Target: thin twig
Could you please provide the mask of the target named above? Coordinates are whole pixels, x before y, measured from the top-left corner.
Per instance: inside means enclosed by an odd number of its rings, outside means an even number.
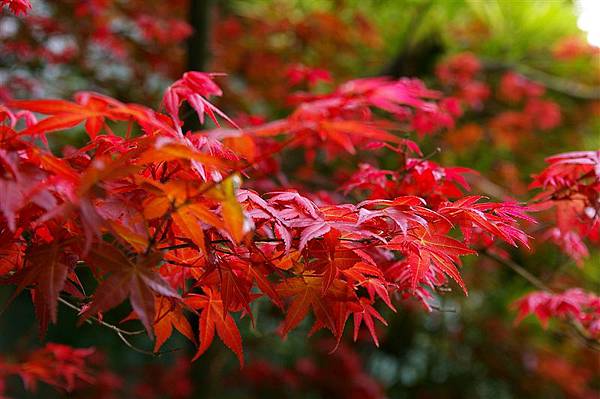
[[[575,98],[579,98],[589,100],[595,100],[600,99],[600,87],[594,86],[590,86],[577,82],[569,80],[556,76],[550,74],[522,64],[517,64],[505,62],[497,60],[484,60],[484,64],[486,68],[494,70],[513,70],[534,81],[540,82],[546,87],[552,90]]]
[[[523,267],[515,262],[509,259],[505,259],[493,253],[486,249],[480,251],[483,255],[505,266],[510,268],[537,288],[541,290],[551,292],[555,292],[545,284],[539,279],[528,271]]]
[[[156,249],[160,250],[169,251],[173,250],[191,248],[197,248],[196,244],[189,242],[168,246],[160,247]],[[252,242],[259,243],[282,243],[285,241],[283,239],[275,238],[262,238],[254,238]],[[342,241],[358,243],[369,243],[377,239],[371,238],[355,239],[347,238],[343,238],[343,237],[338,240]],[[232,242],[227,239],[208,240],[208,244],[224,244]],[[314,240],[323,240],[323,237],[315,237]],[[296,237],[291,239],[294,241],[298,241],[300,239]]]
[[[154,352],[142,349],[132,344],[125,336],[133,336],[143,334],[146,330],[138,330],[134,331],[124,330],[112,324],[106,322],[96,317],[92,316],[84,321],[90,324],[95,322],[102,326],[113,330],[125,345],[131,349],[139,353],[155,357],[158,357],[165,354],[181,350],[181,348],[176,348],[164,351]],[[81,313],[81,308],[59,296],[58,301],[73,310],[77,311],[78,314]]]
[[[511,269],[524,278],[530,283],[540,290],[552,293],[556,293],[557,292],[548,286],[535,276],[528,271],[524,267],[509,259],[505,259],[484,249],[480,253]],[[600,343],[599,341],[589,336],[587,332],[579,322],[571,317],[565,321],[576,339],[577,339],[583,344],[592,350],[600,352]]]
[[[120,334],[131,336],[142,334],[146,331],[144,330],[136,330],[134,331],[124,330],[112,324],[106,322],[93,316],[92,316],[85,320],[91,324],[93,321]],[[82,309],[61,297],[57,300],[62,303],[68,307],[78,312],[78,314],[81,313]]]
[[[454,308],[442,308],[436,305],[429,305],[431,308],[439,312],[444,313],[457,313],[457,310]]]
[[[146,355],[156,357],[160,356],[160,353],[153,353],[155,352],[145,350],[137,347],[127,340],[121,332],[117,331],[116,332],[118,336],[125,345],[136,352]]]

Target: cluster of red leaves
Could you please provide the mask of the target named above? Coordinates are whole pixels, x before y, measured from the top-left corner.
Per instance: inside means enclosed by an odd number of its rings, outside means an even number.
[[[223,15],[219,17],[220,23],[214,26],[214,59],[211,69],[227,71],[242,80],[230,85],[227,81],[228,103],[235,102],[237,110],[253,111],[257,102],[269,107],[285,108],[286,100],[292,89],[297,90],[307,86],[298,84],[306,82],[309,89],[318,81],[327,82],[332,76],[343,81],[352,77],[352,66],[347,62],[361,52],[361,48],[368,48],[370,53],[381,47],[380,38],[370,20],[346,2],[336,3],[336,12],[318,11],[303,11],[292,9],[284,2],[279,2],[276,7],[261,8],[259,15],[249,12],[239,15]],[[361,67],[369,63],[366,56],[361,58]],[[321,66],[328,66],[324,71]]]
[[[111,398],[132,397],[150,399],[167,397],[172,399],[189,398],[193,392],[193,385],[190,371],[191,365],[188,357],[182,356],[177,358],[173,364],[164,365],[154,364],[145,365],[141,370],[130,370],[126,379],[106,369],[105,354],[93,348],[80,349],[61,344],[49,343],[44,347],[31,352],[23,356],[15,356],[0,358],[0,398],[5,399],[13,398],[15,389],[9,382],[13,376],[19,377],[28,391],[36,392],[39,382],[50,385],[59,390],[67,392],[70,398]]]
[[[21,67],[18,71],[8,68],[2,68],[8,77],[1,88],[5,96],[25,95],[31,96],[31,90],[14,85],[13,79],[25,79],[29,84],[56,91],[69,91],[69,87],[53,87],[46,82],[37,82],[38,78],[47,67],[60,68],[60,72],[83,76],[100,87],[118,87],[130,98],[151,98],[157,95],[150,81],[162,78],[172,79],[181,74],[185,54],[180,45],[193,31],[185,20],[188,0],[178,0],[169,2],[136,0],[125,2],[110,0],[92,0],[75,2],[68,0],[38,1],[39,6],[24,15],[29,9],[29,2],[25,0],[2,0],[0,6],[7,6],[21,17],[17,19],[8,14],[0,15],[0,21],[6,21],[11,28],[4,32],[0,49],[9,66],[17,64]],[[108,58],[114,67],[109,70],[104,67]],[[154,10],[150,15],[148,9]]]
[[[10,11],[17,15],[26,14],[31,9],[31,5],[29,0],[0,0],[0,8],[7,6],[10,10]]]
[[[535,177],[531,187],[542,190],[533,200],[540,209],[554,208],[554,226],[545,233],[545,237],[555,243],[568,255],[580,265],[589,254],[585,239],[595,243],[600,242],[600,151],[583,151],[560,154],[547,158],[548,167]]]
[[[589,252],[585,239],[597,244],[600,239],[600,151],[581,151],[556,155],[546,159],[549,166],[536,176],[530,187],[542,190],[533,200],[532,209],[546,210],[550,209],[554,210],[552,227],[547,230],[543,236],[558,245],[562,251],[570,257],[581,267]],[[529,314],[535,314],[545,327],[549,318],[554,317],[578,323],[592,339],[600,337],[600,298],[594,294],[586,292],[578,288],[573,288],[559,294],[543,291],[531,293],[520,299],[515,305],[519,312],[517,322]]]
[[[548,321],[551,317],[560,318],[566,320],[575,320],[581,324],[592,337],[600,337],[600,297],[592,293],[586,292],[578,288],[572,288],[562,293],[557,294],[541,291],[533,292],[518,300],[513,306],[518,309],[517,323],[528,315],[533,314],[538,318],[544,327],[547,325]]]
[[[456,150],[467,151],[491,138],[491,144],[501,148],[507,148],[516,152],[531,148],[530,144],[538,142],[532,132],[552,130],[561,123],[562,113],[558,103],[546,98],[546,87],[515,72],[506,72],[501,75],[497,85],[489,86],[481,78],[485,72],[482,64],[472,53],[461,53],[448,59],[439,66],[436,72],[440,81],[449,89],[449,93],[459,98],[469,111],[480,111],[486,108],[495,110],[489,118],[482,114],[483,123],[464,125],[446,135],[446,142]],[[539,211],[552,210],[540,215],[551,226],[542,232],[542,237],[555,243],[580,266],[589,255],[588,244],[598,244],[600,235],[600,220],[598,215],[600,194],[600,172],[599,153],[594,151],[559,154],[548,158],[549,166],[535,177],[529,188],[542,190],[532,199],[529,209]],[[519,300],[514,305],[518,310],[517,323],[530,313],[536,315],[544,326],[551,317],[566,321],[588,343],[595,343],[598,338],[599,316],[598,297],[579,288],[571,288],[558,295],[549,291],[532,292]],[[578,389],[574,389],[572,384],[566,384],[566,379],[575,369],[567,362],[563,361],[555,370],[546,363],[538,372],[565,384],[565,391],[576,397],[584,397],[588,394],[587,381]],[[366,189],[378,195],[389,182],[405,176],[401,173],[386,171],[382,178],[370,170],[365,178]],[[527,191],[527,187],[522,183],[514,166],[510,170],[505,163],[500,171],[513,193]],[[508,254],[497,248],[487,249],[506,259]],[[485,237],[480,237],[480,247],[489,247],[489,240]],[[497,107],[505,111],[496,112]],[[444,172],[438,172],[438,176],[443,176]],[[436,187],[437,193],[442,188]]]
[[[590,44],[582,38],[578,36],[568,36],[561,39],[554,44],[552,51],[555,58],[562,61],[571,60],[587,56],[596,56],[600,53],[600,49]]]
[[[176,19],[159,19],[152,15],[143,14],[137,17],[136,22],[137,25],[146,39],[151,43],[157,43],[161,45],[166,45],[181,42],[189,37],[192,33],[192,28],[184,21]]]
[[[415,143],[395,135],[393,131],[416,131],[422,135],[450,126],[461,112],[458,102],[427,89],[417,80],[366,79],[349,82],[326,96],[296,95],[292,99],[297,108],[289,117],[268,124],[253,120],[251,129],[183,133],[179,107],[186,100],[202,120],[206,114],[219,126],[217,115],[233,123],[207,100],[222,93],[212,79],[217,75],[189,72],[169,88],[163,100],[166,115],[135,104],[127,104],[93,93],[79,93],[73,102],[56,100],[16,101],[0,109],[0,215],[0,274],[20,292],[29,288],[42,329],[56,320],[58,298],[67,298],[80,304],[82,320],[100,315],[128,299],[134,311],[128,319],[138,319],[155,339],[156,353],[176,329],[194,343],[197,337],[187,317],[197,314],[199,343],[196,358],[206,352],[216,335],[244,362],[236,313],[253,318],[250,303],[265,296],[286,315],[279,331],[285,336],[312,314],[314,322],[311,333],[324,327],[332,332],[339,345],[347,320],[352,316],[356,341],[362,325],[378,345],[375,320],[387,323],[376,309],[378,298],[393,310],[397,298],[415,296],[427,304],[433,290],[453,280],[466,292],[459,270],[462,256],[476,253],[472,248],[491,245],[497,237],[511,244],[526,244],[527,236],[515,225],[518,219],[528,220],[523,208],[513,203],[481,203],[482,197],[464,195],[470,189],[463,175],[470,170],[443,167],[410,154],[422,155]],[[137,0],[124,9],[109,0],[79,2],[72,10],[81,18],[90,20],[76,36],[124,61],[139,76],[149,70],[172,71],[173,57],[164,56],[161,49],[190,35],[190,27],[176,18],[156,18],[140,13]],[[555,206],[558,225],[547,234],[579,263],[589,253],[583,240],[598,241],[598,152],[565,154],[548,159],[551,165],[533,183],[545,191],[536,199],[540,207]],[[398,153],[401,160],[398,170],[383,170],[364,163],[342,188],[367,199],[359,203],[343,203],[279,187],[266,193],[240,189],[241,175],[251,180],[280,170],[273,160],[284,148],[303,147],[309,166],[322,150],[330,159],[339,154],[387,148]],[[541,98],[545,88],[511,72],[500,80],[498,99],[521,109],[498,114],[490,123],[497,143],[511,147],[524,131],[553,129],[562,119],[557,104]],[[329,80],[328,72],[298,63],[290,67],[281,55],[255,51],[255,45],[244,46],[243,28],[236,21],[222,25],[226,33],[240,42],[240,50],[220,58],[239,63],[237,72],[274,91],[273,97],[289,94],[289,87],[272,83],[274,69],[286,74],[291,86]],[[290,372],[267,367],[249,369],[264,381],[286,379],[294,384],[332,390],[327,369],[349,380],[347,396],[378,397],[381,393],[342,346],[331,362],[339,359],[343,367],[319,367],[307,359]],[[544,323],[551,316],[578,322],[594,338],[599,333],[599,298],[575,288],[560,294],[536,292],[518,301],[519,319],[532,312]],[[71,389],[76,378],[86,378],[83,351],[54,346],[20,365],[2,365],[1,372],[20,374],[26,382],[40,380]],[[476,77],[483,71],[480,62],[471,54],[461,54],[438,67],[438,76],[469,109],[478,110],[490,96],[490,88]],[[290,28],[290,20],[270,27],[250,26],[264,36],[289,29],[301,44],[319,42],[323,36],[340,38],[351,47],[357,39],[341,33],[347,26],[331,14],[318,14]],[[26,42],[35,36],[25,34],[3,43],[3,50],[20,59],[58,63],[72,62],[82,50],[64,42],[53,50]],[[45,134],[73,128],[83,123],[91,141],[81,148],[66,148],[59,157],[49,150]],[[70,31],[50,18],[31,17],[28,24],[46,37],[63,36]],[[87,296],[77,276],[81,267],[90,267],[98,283],[93,295]],[[110,21],[121,14],[134,22],[136,34],[124,35],[110,29]],[[538,368],[556,380],[576,372],[569,366]],[[165,386],[179,382],[176,392],[189,393],[189,379],[163,378]],[[28,11],[28,1],[1,1],[16,13]],[[140,385],[136,396],[150,396],[148,387]],[[144,43],[144,55],[136,54],[139,39]],[[478,140],[481,131],[468,129],[470,135]],[[38,123],[34,113],[50,115]],[[382,111],[395,121],[378,118]],[[580,392],[571,383],[568,392]],[[186,363],[176,369],[186,372]]]
[[[370,199],[382,199],[410,195],[420,196],[425,199],[428,203],[437,208],[441,203],[448,199],[456,199],[464,196],[464,192],[472,189],[465,178],[466,174],[476,174],[476,171],[461,167],[443,167],[430,160],[408,157],[400,170],[383,170],[365,163],[359,165],[359,170],[354,173],[342,187],[345,192],[356,191]]]
[[[268,394],[285,396],[290,391],[308,395],[317,393],[322,397],[359,399],[383,399],[385,395],[380,384],[365,372],[363,362],[356,352],[346,345],[342,344],[334,353],[329,353],[330,343],[324,340],[317,342],[316,347],[317,356],[299,358],[292,367],[284,368],[275,364],[260,360],[255,361],[242,370],[239,376],[235,375],[235,380],[227,382],[236,387],[243,383],[252,393],[258,396]]]
[[[524,131],[529,131],[534,129],[543,130],[549,130],[554,128],[560,124],[561,120],[561,112],[558,104],[550,100],[545,100],[541,98],[545,93],[545,88],[541,85],[530,81],[523,76],[513,72],[507,72],[502,76],[499,87],[498,96],[500,99],[512,104],[523,104],[523,110],[509,113],[500,114],[496,119],[491,122],[491,126],[498,125],[494,128],[503,129],[504,125],[501,121],[507,119],[512,122],[506,122],[509,127],[513,123],[521,124]]]
[[[194,390],[194,382],[192,378],[190,359],[184,356],[177,358],[174,364],[166,366],[152,365],[147,365],[142,372],[143,379],[133,386],[130,396],[120,396],[123,397],[133,397],[147,399],[157,399],[161,398],[178,399],[184,399],[192,397]]]
[[[0,399],[13,399],[15,389],[10,382],[13,377],[19,377],[28,391],[37,392],[39,382],[50,385],[74,398],[111,398],[132,397],[148,399],[164,398],[181,399],[191,397],[195,392],[191,362],[187,356],[178,357],[172,364],[146,364],[142,369],[128,371],[126,379],[106,369],[104,354],[92,348],[79,349],[56,343],[49,343],[44,347],[20,357],[0,358]],[[333,342],[325,339],[313,341],[315,356],[299,358],[291,367],[282,367],[264,360],[254,360],[245,367],[225,378],[222,383],[237,390],[241,387],[255,395],[267,394],[284,396],[291,391],[308,394],[318,393],[328,397],[341,397],[379,399],[384,397],[382,386],[365,371],[361,357],[349,346],[342,343],[334,353],[329,352]],[[346,383],[340,384],[340,379]]]
[[[302,94],[295,97],[295,102],[299,104],[293,113],[285,119],[249,129],[252,133],[260,137],[268,137],[280,135],[285,132],[294,136],[290,147],[301,146],[305,148],[308,164],[312,163],[318,149],[324,149],[328,159],[341,152],[356,154],[356,146],[364,148],[368,144],[377,146],[390,145],[402,146],[409,145],[418,151],[416,146],[388,131],[416,131],[420,134],[430,133],[454,126],[454,118],[460,115],[461,109],[453,98],[442,98],[441,93],[426,88],[420,80],[411,79],[390,80],[386,78],[366,78],[347,82],[329,94],[319,95]],[[379,118],[373,114],[373,108],[383,111],[394,117],[394,123]]]
[[[309,87],[316,85],[319,81],[328,82],[332,80],[331,74],[328,71],[321,68],[314,68],[308,67],[302,64],[294,64],[289,66],[286,72],[286,76],[291,87],[292,86],[297,86],[303,83],[307,83]]]
[[[32,352],[24,359],[18,362],[10,362],[0,359],[0,397],[4,397],[4,388],[6,379],[13,375],[19,376],[27,389],[34,391],[40,381],[67,391],[72,391],[79,383],[91,383],[93,378],[89,364],[89,358],[94,352],[94,348],[84,349],[77,349],[64,345],[52,343],[48,343],[45,347]]]
[[[514,72],[508,72],[501,77],[498,96],[503,99],[509,102],[517,103],[527,98],[532,98],[539,97],[545,93],[545,88],[539,84],[531,82],[524,77]]]
[[[523,138],[529,135],[534,131],[545,131],[555,128],[561,123],[562,117],[559,105],[554,101],[542,98],[547,90],[541,85],[536,83],[517,73],[509,71],[501,76],[497,89],[497,99],[512,108],[498,113],[488,121],[495,144],[500,147],[507,147],[514,150],[522,144]],[[487,106],[486,101],[491,100],[492,88],[482,80],[483,66],[477,57],[471,53],[460,53],[450,57],[439,65],[436,70],[436,74],[441,83],[468,108],[475,111],[480,111]],[[455,135],[475,132],[471,129],[465,132],[459,131]],[[475,139],[480,139],[480,133]]]
[[[598,369],[598,357],[593,355],[592,359],[581,358],[568,360],[544,351],[539,351],[528,359],[527,364],[531,370],[546,380],[558,385],[567,397],[579,399],[593,399],[597,397],[597,391],[593,386],[596,375],[594,371]]]
[[[436,129],[452,122],[453,107],[415,80],[365,79],[346,83],[331,94],[306,98],[288,118],[243,130],[218,129],[206,132],[183,132],[178,110],[184,100],[190,103],[201,119],[205,113],[215,120],[221,113],[207,99],[222,93],[210,75],[192,71],[168,88],[164,101],[168,115],[89,92],[77,93],[74,102],[59,100],[12,101],[2,109],[1,152],[2,179],[0,242],[5,282],[18,285],[15,294],[30,288],[42,331],[56,318],[59,295],[68,295],[81,304],[81,320],[104,313],[129,298],[134,313],[151,335],[156,335],[156,352],[175,328],[195,342],[186,312],[199,314],[199,346],[196,358],[207,350],[216,334],[243,362],[242,341],[233,313],[252,316],[250,303],[263,295],[285,312],[280,332],[284,337],[312,313],[314,322],[311,333],[325,327],[340,341],[348,317],[354,320],[356,336],[363,322],[377,344],[374,319],[386,323],[374,307],[377,297],[394,310],[392,299],[397,296],[415,296],[424,300],[432,295],[426,288],[436,288],[451,279],[467,292],[459,272],[460,257],[476,252],[467,246],[474,234],[485,234],[514,245],[527,243],[527,237],[516,225],[517,220],[528,218],[517,204],[480,202],[481,197],[461,197],[454,181],[466,188],[458,171],[446,170],[426,161],[406,158],[405,175],[386,196],[356,203],[319,204],[297,192],[283,189],[261,194],[240,188],[241,175],[251,178],[263,161],[290,147],[301,146],[310,154],[321,148],[331,156],[344,151],[356,154],[358,146],[365,149],[418,147],[388,131],[392,128],[414,129],[416,116],[426,114]],[[46,134],[83,125],[91,141],[81,148],[66,148],[60,157],[45,148]],[[86,296],[77,276],[80,267],[89,267],[99,283],[92,296]],[[432,189],[445,185],[448,189],[422,198],[416,195],[425,183],[414,173],[421,173]],[[371,108],[379,108],[395,118],[394,124],[384,123]],[[120,123],[125,134],[119,136],[112,131]],[[450,236],[462,231],[464,243]],[[32,113],[50,115],[38,122]]]
[[[481,62],[474,54],[467,52],[457,54],[453,56],[441,63],[436,67],[436,75],[441,83],[451,88],[454,94],[470,107],[476,109],[480,109],[485,101],[490,95],[490,90],[489,86],[480,80],[476,79],[482,68]]]

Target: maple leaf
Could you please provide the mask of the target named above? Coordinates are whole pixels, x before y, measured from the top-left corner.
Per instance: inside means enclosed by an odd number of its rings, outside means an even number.
[[[193,208],[187,207],[183,207],[172,214],[172,218],[176,226],[180,229],[184,236],[189,238],[200,250],[203,254],[207,253],[205,242],[205,236],[198,219],[193,213]]]
[[[173,83],[166,91],[163,99],[163,103],[168,113],[176,122],[180,123],[179,115],[179,107],[185,99],[196,112],[202,124],[204,123],[204,113],[208,114],[215,124],[219,127],[219,123],[215,115],[216,114],[222,117],[234,126],[238,126],[220,110],[209,102],[206,97],[223,95],[221,89],[214,83],[213,78],[220,75],[213,73],[209,74],[195,71],[185,72],[182,78]]]
[[[206,191],[202,186],[188,182],[174,182],[162,183],[147,179],[137,179],[142,183],[150,187],[153,193],[158,194],[150,197],[145,201],[144,216],[151,219],[163,216],[170,210],[174,222],[186,237],[192,240],[205,254],[206,252],[204,233],[200,223],[204,223],[210,226],[225,230],[230,233],[235,243],[239,243],[250,227],[248,224],[242,208],[235,195],[235,180],[234,175]],[[209,208],[211,202],[221,204],[220,212],[214,211]],[[205,190],[207,199],[197,197]]]
[[[377,319],[387,327],[387,323],[383,317],[377,311],[372,305],[368,299],[364,298],[360,298],[360,301],[363,308],[361,312],[353,312],[354,328],[354,333],[353,338],[355,342],[357,340],[360,327],[363,322],[367,327],[372,338],[376,346],[379,347],[379,342],[375,328],[374,322],[373,318]]]
[[[199,280],[198,285],[215,285],[218,281],[219,291],[223,305],[223,311],[237,310],[243,307],[252,318],[251,311],[249,305],[254,296],[251,292],[253,278],[244,271],[249,271],[250,266],[245,260],[234,256],[217,254],[212,257],[212,261],[208,264],[203,275]]]
[[[154,352],[158,352],[162,346],[172,334],[174,328],[191,341],[195,342],[194,334],[191,325],[183,313],[181,305],[178,303],[170,300],[166,297],[159,297],[157,296],[155,300],[156,318],[153,325],[153,329],[156,339],[155,341]]]
[[[455,239],[439,234],[431,233],[423,229],[418,233],[411,233],[406,236],[400,235],[393,238],[389,243],[383,246],[389,249],[398,250],[408,254],[407,263],[410,267],[411,273],[411,289],[414,291],[419,283],[424,280],[430,270],[437,270],[442,272],[452,278],[462,289],[467,295],[467,289],[455,265],[460,264],[460,256],[477,253]]]
[[[530,186],[532,188],[541,187],[545,189],[549,187],[556,189],[560,189],[574,185],[577,181],[587,177],[591,177],[600,178],[600,151],[577,151],[559,154],[546,158],[546,162],[550,165],[546,169],[537,175]]]
[[[204,166],[209,166],[217,170],[227,170],[228,164],[216,156],[200,152],[187,142],[163,136],[158,137],[139,143],[146,146],[146,150],[137,161],[138,164],[144,164],[177,160],[186,160],[198,162]]]
[[[92,140],[101,129],[103,123],[103,119],[106,114],[103,110],[98,108],[98,102],[92,102],[87,106],[63,100],[14,100],[9,105],[13,107],[39,113],[53,115],[42,120],[19,133],[21,135],[38,135],[71,128],[76,126],[85,121],[88,134]]]
[[[155,294],[178,299],[179,295],[154,269],[158,265],[159,255],[150,253],[148,257],[142,256],[133,261],[114,246],[106,243],[102,243],[92,248],[86,259],[90,264],[108,274],[97,288],[92,301],[82,314],[82,322],[91,316],[110,309],[118,305],[129,297],[133,309],[151,337],[152,335],[152,324],[155,318]]]
[[[0,3],[0,7],[8,6],[11,11],[16,15],[25,15],[31,9],[31,5],[29,0],[2,0]]]
[[[117,221],[109,220],[110,228],[115,234],[118,237],[124,240],[138,253],[144,252],[149,246],[149,241],[148,234],[140,233],[133,230],[127,226]]]
[[[399,234],[406,237],[410,230],[421,231],[428,231],[433,225],[437,229],[444,230],[448,230],[452,225],[449,220],[435,211],[426,207],[426,203],[422,198],[411,196],[405,196],[390,200],[368,200],[358,204],[359,209],[358,224],[367,224],[378,223],[375,225],[381,225],[383,221],[384,228],[387,233],[383,238],[376,235],[375,238],[384,243],[391,239],[395,239]],[[387,220],[391,220],[396,227],[390,230]]]
[[[56,323],[58,302],[59,295],[65,286],[69,270],[72,266],[73,258],[69,259],[65,251],[68,247],[69,241],[55,241],[49,244],[42,244],[28,248],[25,255],[26,265],[14,275],[9,278],[8,282],[18,285],[11,300],[29,286],[33,286],[33,298],[40,326],[40,334],[44,335],[49,322]]]
[[[254,281],[260,290],[269,297],[269,298],[274,304],[280,308],[283,308],[282,300],[272,283],[268,279],[268,273],[266,273],[264,269],[266,267],[259,263],[254,265],[250,262],[242,262],[242,268],[245,269],[248,278]]]
[[[14,232],[17,226],[16,222],[19,211],[31,204],[34,204],[45,210],[50,210],[56,207],[57,203],[56,200],[46,187],[47,183],[45,181],[50,176],[45,171],[40,169],[36,164],[38,160],[35,153],[31,154],[30,159],[15,151],[6,151],[0,148],[0,169],[4,172],[2,178],[0,178],[0,212],[4,217],[10,230]]]
[[[584,261],[590,254],[588,248],[584,242],[582,236],[577,231],[562,229],[559,227],[554,227],[546,231],[543,238],[551,240],[556,245],[565,253],[571,257],[579,267],[583,267]],[[577,223],[571,223],[569,227],[574,228],[579,227]],[[581,220],[576,214],[574,219]],[[591,221],[590,225],[598,224],[592,221]],[[562,216],[570,213],[567,210]],[[593,227],[588,230],[593,232]],[[572,218],[564,218],[568,220]]]
[[[240,364],[243,368],[244,361],[241,336],[233,318],[228,312],[224,311],[223,302],[219,293],[206,287],[205,294],[190,294],[183,299],[186,304],[194,309],[201,309],[199,320],[199,336],[200,344],[197,352],[192,360],[199,358],[210,346],[215,335],[215,331],[223,343],[236,354]]]
[[[42,381],[48,384],[56,386],[70,392],[76,387],[76,382],[82,381],[88,383],[92,382],[90,356],[95,352],[95,348],[75,348],[65,345],[53,343],[47,343],[44,347],[36,350],[28,355],[27,359],[23,362],[10,368],[20,376],[24,383],[25,387],[31,390],[35,390],[38,381]]]
[[[378,128],[372,124],[356,121],[343,120],[339,121],[324,121],[319,124],[319,133],[326,136],[329,139],[337,143],[349,153],[353,154],[357,153],[353,142],[353,138],[362,138],[386,142],[396,143],[400,143],[402,139],[389,133],[385,130]]]
[[[320,237],[327,233],[332,228],[324,219],[322,213],[316,205],[310,200],[293,191],[279,192],[269,193],[274,196],[269,200],[269,204],[278,208],[278,215],[284,222],[288,226],[302,229],[300,233],[299,249],[302,250],[310,240]]]
[[[343,325],[348,314],[335,306],[341,303],[355,300],[354,293],[349,292],[346,284],[339,280],[334,280],[330,288],[324,296],[323,293],[323,277],[314,277],[304,276],[300,277],[288,278],[277,286],[277,292],[284,297],[290,297],[294,299],[286,312],[285,318],[280,328],[281,335],[285,337],[288,333],[299,325],[305,318],[311,308],[315,318],[315,326],[313,330],[321,326],[328,328],[336,337],[340,337],[343,331]],[[338,316],[342,316],[343,320],[341,323]]]
[[[461,226],[466,237],[468,238],[470,228],[469,224],[473,224],[479,227],[493,236],[498,237],[515,247],[519,243],[528,246],[528,237],[526,234],[512,226],[518,219],[526,220],[535,224],[535,220],[525,214],[526,208],[514,203],[476,203],[483,197],[477,196],[469,196],[451,203],[447,203],[440,206],[437,212],[448,219],[457,223]]]
[[[384,276],[382,271],[377,266],[373,264],[361,261],[355,263],[350,267],[340,271],[349,281],[353,281],[357,283],[357,284],[361,284],[366,281],[371,277],[383,278]]]
[[[518,314],[515,323],[519,323],[527,316],[531,314],[535,315],[539,320],[545,329],[550,318],[558,318],[567,320],[572,319],[576,320],[595,337],[600,337],[600,298],[593,293],[587,292],[579,288],[572,288],[560,293],[554,293],[543,291],[536,291],[528,294],[513,303],[512,307],[518,310]]]
[[[309,268],[314,270],[318,273],[322,273],[324,283],[322,289],[324,295],[338,276],[339,272],[352,267],[363,259],[360,255],[350,247],[340,242],[341,234],[337,229],[332,229],[324,235],[324,240],[320,242],[313,241],[307,249],[312,259]]]

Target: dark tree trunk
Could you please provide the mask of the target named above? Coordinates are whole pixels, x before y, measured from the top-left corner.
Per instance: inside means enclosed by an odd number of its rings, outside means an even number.
[[[431,74],[438,58],[443,54],[444,50],[443,42],[439,36],[432,32],[426,37],[415,41],[414,32],[418,30],[420,26],[427,17],[431,7],[436,3],[432,0],[422,2],[411,10],[411,17],[406,27],[404,27],[404,42],[399,44],[398,51],[392,60],[380,71],[380,75],[391,76],[389,77],[397,78],[405,76],[410,77],[421,77]]]
[[[213,0],[190,0],[189,5],[189,11],[188,22],[195,32],[188,38],[187,47],[188,47],[187,54],[187,69],[190,70],[202,71],[206,68],[210,54],[209,54],[211,19]]]
[[[380,74],[396,78],[405,76],[410,77],[419,77],[429,75],[432,71],[439,56],[443,54],[444,48],[438,39],[432,37],[427,40],[421,41],[416,45],[401,50],[386,67],[381,70]]]
[[[187,41],[187,71],[203,71],[207,68],[210,55],[211,16],[212,12],[213,0],[189,0],[188,22],[193,29],[193,33]],[[201,126],[196,114],[190,106],[184,107],[184,132],[198,130]]]

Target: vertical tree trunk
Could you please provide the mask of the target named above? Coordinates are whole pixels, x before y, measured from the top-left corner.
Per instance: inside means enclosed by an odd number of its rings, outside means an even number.
[[[406,76],[409,77],[421,77],[426,76],[432,73],[436,62],[438,58],[443,52],[444,48],[440,41],[437,37],[430,37],[413,46],[400,49],[392,61],[381,70],[380,75],[389,76],[395,78]]]
[[[189,38],[187,42],[187,71],[203,71],[207,68],[210,55],[210,50],[211,14],[212,10],[213,0],[189,0],[188,22],[193,29],[193,33]],[[189,105],[185,107],[184,128],[184,132],[197,130],[201,127],[196,114]]]
[[[428,36],[417,41],[415,40],[414,33],[426,19],[431,8],[436,3],[431,0],[426,0],[417,5],[410,10],[411,16],[408,24],[403,30],[403,43],[399,43],[398,52],[390,62],[380,71],[380,75],[391,76],[389,77],[398,78],[403,76],[416,77],[428,76],[433,70],[438,57],[443,54],[444,48],[443,42],[439,36],[431,31]]]
[[[211,20],[211,11],[214,0],[189,0],[189,11],[188,22],[194,31],[188,40],[187,44],[188,48],[187,53],[187,66],[188,70],[193,70],[200,71],[206,68],[209,57],[209,52]]]

